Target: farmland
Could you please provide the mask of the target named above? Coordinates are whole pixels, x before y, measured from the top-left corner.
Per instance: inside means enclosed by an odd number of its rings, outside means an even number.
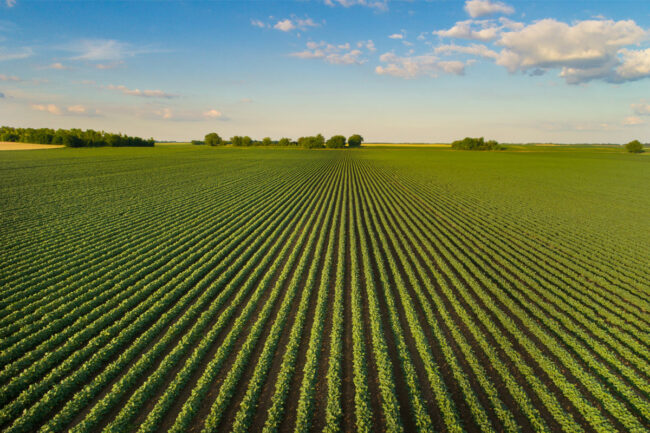
[[[12,432],[403,431],[565,431],[576,432],[649,431],[650,415],[650,158],[606,150],[574,149],[475,153],[432,148],[333,150],[211,148],[181,145],[150,148],[62,149],[0,153],[0,431]]]

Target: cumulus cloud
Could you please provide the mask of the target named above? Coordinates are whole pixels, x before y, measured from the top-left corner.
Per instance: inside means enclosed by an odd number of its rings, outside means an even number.
[[[434,53],[437,54],[448,55],[456,53],[470,55],[478,56],[483,58],[494,59],[498,58],[499,54],[495,51],[490,49],[485,45],[481,44],[472,44],[468,46],[464,46],[453,44],[447,45],[440,45],[434,49]]]
[[[400,40],[404,38],[404,35],[400,33],[396,33],[388,36],[391,39],[400,39]]]
[[[178,97],[178,95],[167,93],[161,90],[150,90],[130,89],[123,85],[109,85],[105,87],[110,90],[118,91],[126,95],[145,97],[152,98],[160,98],[169,99]]]
[[[15,6],[16,2],[16,0],[6,0],[6,3],[7,7],[11,8]]]
[[[451,61],[441,61],[437,56],[431,55],[410,56],[400,57],[393,53],[385,53],[380,56],[380,61],[387,65],[376,67],[375,72],[380,75],[389,75],[407,79],[411,79],[420,76],[426,76],[437,77],[441,72],[449,74],[459,75],[463,75],[466,64],[464,62],[455,60]]]
[[[275,29],[280,30],[286,32],[290,31],[296,28],[296,27],[290,19],[286,19],[279,21],[272,27]]]
[[[372,40],[367,40],[369,41],[361,41],[357,42],[357,47],[360,48],[364,48],[371,52],[377,51],[374,43]]]
[[[63,114],[62,110],[57,105],[53,104],[34,104],[30,107],[37,111],[41,111],[51,113],[49,114],[59,115]]]
[[[639,79],[650,75],[650,50],[633,51],[622,47],[642,42],[648,34],[632,20],[621,21],[603,20],[590,20],[577,22],[571,25],[552,19],[544,19],[518,30],[503,33],[497,44],[503,47],[496,63],[505,67],[511,72],[521,71],[525,72],[534,71],[544,72],[556,68],[562,69],[560,75],[571,85],[595,79],[602,79],[612,82]]]
[[[203,111],[203,116],[206,118],[210,119],[214,119],[222,117],[223,114],[219,111],[215,109],[211,109],[204,112]]]
[[[638,50],[621,49],[619,53],[622,59],[622,63],[616,68],[616,72],[619,78],[623,80],[635,80],[643,78],[650,77],[650,49]]]
[[[284,32],[288,32],[297,29],[304,31],[312,27],[318,27],[321,25],[312,19],[308,17],[301,18],[293,15],[289,18],[284,19],[276,22],[273,26],[274,29],[279,30]],[[258,20],[252,24],[258,27],[265,27],[264,23]]]
[[[99,114],[98,109],[93,112],[86,107],[82,105],[73,105],[65,107],[61,107],[57,105],[53,104],[34,104],[30,106],[33,110],[45,112],[55,115],[59,116],[63,115],[84,116],[94,116]]]
[[[503,27],[499,26],[492,20],[467,20],[458,22],[453,26],[450,29],[434,31],[433,34],[443,37],[464,39],[486,41],[491,41],[497,39]]]
[[[299,52],[289,53],[290,56],[303,59],[321,59],[329,63],[336,64],[362,64],[367,61],[362,58],[363,52],[360,48],[364,47],[370,51],[375,51],[374,43],[371,41],[357,43],[357,48],[352,48],[350,43],[346,43],[337,45],[327,43],[323,41],[319,42],[310,41],[306,44],[307,49]]]
[[[255,27],[262,28],[268,27],[267,26],[263,21],[256,19],[251,19],[251,25]]]
[[[515,11],[513,7],[501,2],[492,2],[489,0],[467,0],[463,9],[473,18],[482,17],[482,16],[498,14],[511,14]]]

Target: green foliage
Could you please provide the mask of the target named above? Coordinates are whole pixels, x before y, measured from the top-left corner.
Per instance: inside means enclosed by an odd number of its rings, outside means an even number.
[[[326,145],[327,148],[344,148],[346,143],[346,138],[342,135],[336,135],[331,137],[331,138],[327,140]]]
[[[286,427],[293,431],[471,431],[645,431],[650,414],[650,368],[645,314],[650,304],[642,289],[650,284],[647,272],[649,223],[637,217],[650,209],[650,196],[638,186],[648,175],[647,158],[630,158],[618,151],[578,151],[481,154],[428,149],[309,152],[293,149],[207,149],[196,146],[172,146],[158,149],[87,149],[1,153],[5,244],[1,247],[0,380],[0,428],[6,432],[245,431],[275,432]],[[65,140],[54,131],[51,140]]]
[[[643,146],[641,142],[638,140],[633,140],[625,145],[625,148],[627,152],[632,153],[640,153],[644,152]]]
[[[278,142],[278,146],[289,146],[293,145],[291,139],[287,138],[281,138]]]
[[[477,138],[466,137],[462,140],[458,140],[453,142],[451,146],[453,149],[460,150],[477,150],[481,151],[486,150],[502,150],[503,148],[494,140],[490,140],[486,142],[483,137]]]
[[[364,140],[362,136],[358,134],[354,134],[348,138],[348,145],[351,147],[360,147],[362,143]]]
[[[118,147],[153,147],[155,142],[152,138],[147,140],[137,137],[133,137],[121,134],[114,134],[101,131],[74,129],[67,130],[61,129],[55,130],[47,128],[33,129],[35,128],[14,128],[4,126],[0,128],[0,141],[7,141],[40,144],[47,144],[64,145],[70,147],[101,147],[105,146]]]
[[[264,146],[271,146],[273,143],[272,139],[270,137],[266,137],[262,139],[261,145]]]
[[[298,145],[302,147],[311,149],[318,148],[325,148],[325,139],[320,133],[315,136],[300,137],[298,140]]]
[[[224,144],[222,139],[218,134],[213,132],[206,135],[204,141],[206,145],[212,146],[216,146]]]
[[[204,145],[206,144],[205,141],[197,140],[192,140],[191,143],[193,145]]]

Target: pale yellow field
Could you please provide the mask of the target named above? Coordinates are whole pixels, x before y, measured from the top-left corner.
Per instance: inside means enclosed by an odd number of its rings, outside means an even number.
[[[34,144],[28,143],[6,142],[0,142],[0,151],[11,150],[25,150],[48,149],[52,149],[65,147],[62,145],[54,145]]]
[[[416,147],[420,148],[427,147],[439,147],[443,148],[452,146],[450,144],[442,143],[425,143],[421,144],[413,143],[363,143],[363,147]]]

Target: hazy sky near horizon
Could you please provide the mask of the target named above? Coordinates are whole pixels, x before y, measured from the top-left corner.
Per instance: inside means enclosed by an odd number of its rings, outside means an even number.
[[[423,1],[355,0],[269,1],[53,1],[0,0],[0,124],[8,126],[98,129],[166,140],[195,140],[214,130],[224,137],[249,134],[252,138],[361,133],[367,141],[420,142],[445,142],[466,136],[483,136],[505,142],[625,142],[635,138],[650,142],[650,4],[646,1]]]

